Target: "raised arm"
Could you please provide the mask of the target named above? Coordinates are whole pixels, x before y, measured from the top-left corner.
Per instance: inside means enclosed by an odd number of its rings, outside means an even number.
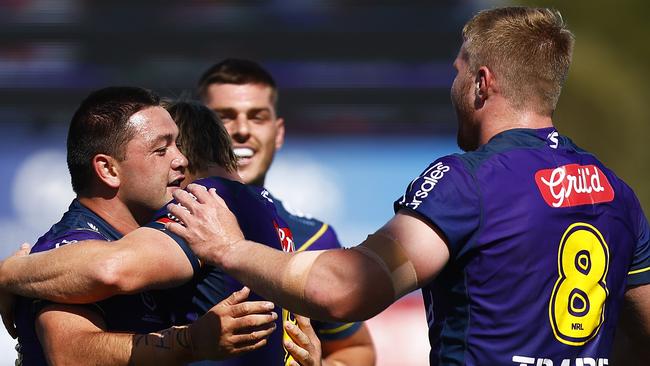
[[[233,215],[213,190],[209,192],[199,186],[191,185],[187,188],[197,199],[182,191],[175,192],[175,197],[185,208],[171,205],[167,208],[185,224],[168,223],[168,229],[184,238],[199,257],[210,263],[219,266],[261,295],[294,312],[318,319],[347,321],[365,319],[374,316],[400,297],[428,282],[435,277],[448,261],[450,251],[436,228],[422,220],[417,214],[402,210],[380,229],[357,247],[350,249],[289,253],[284,253],[260,244],[244,240]]]
[[[274,329],[277,314],[273,313],[274,304],[264,301],[244,302],[249,293],[248,289],[233,293],[229,298],[218,304],[194,323],[188,326],[174,327],[148,334],[139,334],[106,332],[102,318],[92,311],[75,305],[51,305],[39,314],[36,321],[36,330],[49,364],[54,365],[84,364],[105,365],[179,365],[198,360],[228,358],[263,346]]]
[[[62,246],[48,251],[20,257],[15,256],[5,259],[0,265],[0,289],[27,297],[45,299],[56,302],[73,304],[95,302],[114,295],[136,293],[149,289],[174,287],[191,279],[193,272],[192,265],[183,251],[169,236],[157,230],[149,228],[139,228],[117,241],[88,240]],[[166,270],[160,271],[163,266]]]

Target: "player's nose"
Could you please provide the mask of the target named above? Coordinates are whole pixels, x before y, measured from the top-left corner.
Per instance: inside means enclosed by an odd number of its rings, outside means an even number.
[[[181,169],[185,169],[188,165],[188,161],[186,157],[179,151],[176,157],[172,160],[171,165],[172,169],[176,170]]]
[[[250,123],[247,117],[240,113],[234,121],[232,132],[232,137],[236,140],[242,142],[248,139],[250,135]]]

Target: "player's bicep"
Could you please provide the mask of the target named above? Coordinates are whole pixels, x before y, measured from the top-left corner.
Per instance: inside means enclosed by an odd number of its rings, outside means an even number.
[[[450,252],[443,235],[439,229],[411,210],[401,209],[395,214],[393,218],[384,225],[377,233],[393,239],[387,240],[386,245],[395,246],[394,252],[404,256],[402,262],[407,261],[413,266],[417,279],[416,287],[422,287],[436,277],[449,260]],[[400,260],[398,257],[393,260]]]
[[[129,265],[122,264],[123,267],[119,275],[123,280],[133,282],[122,286],[126,293],[139,292],[149,289],[175,287],[184,283],[191,279],[194,273],[194,267],[180,246],[170,236],[159,230],[146,227],[141,227],[123,237],[122,260]]]
[[[81,306],[54,304],[46,307],[37,316],[35,322],[35,328],[37,335],[49,364],[53,365],[62,364],[69,364],[75,362],[80,362],[83,358],[79,358],[83,352],[80,340],[90,334],[101,332],[105,328],[105,324],[101,316],[96,312],[86,307]]]

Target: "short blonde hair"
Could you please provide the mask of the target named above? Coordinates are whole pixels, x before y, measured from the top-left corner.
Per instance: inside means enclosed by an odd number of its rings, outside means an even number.
[[[554,9],[519,7],[506,7],[482,11],[473,17],[463,28],[464,50],[466,59],[472,72],[476,73],[481,66],[486,66],[495,74],[503,94],[515,109],[531,109],[543,115],[552,115],[555,108],[571,62],[574,40],[574,36],[567,28],[560,13]]]

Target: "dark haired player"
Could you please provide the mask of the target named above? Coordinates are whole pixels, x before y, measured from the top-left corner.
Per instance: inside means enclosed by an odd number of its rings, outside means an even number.
[[[119,251],[118,239],[150,220],[157,208],[164,204],[183,179],[187,162],[176,146],[178,130],[169,114],[160,104],[158,96],[144,89],[125,87],[111,87],[92,92],[82,103],[72,119],[68,136],[68,164],[77,197],[61,220],[36,243],[30,256],[7,259],[2,265],[3,281],[24,290],[20,294],[68,303],[95,303],[88,306],[65,305],[24,298],[19,303],[16,322],[24,365],[65,364],[126,364],[133,363],[178,364],[204,358],[222,358],[260,347],[274,327],[273,305],[267,302],[250,302],[241,305],[248,291],[239,292],[210,310],[209,314],[189,326],[172,327],[171,313],[160,292],[143,290],[172,285],[179,282],[179,274],[192,273],[191,252],[175,243],[156,242],[156,251],[139,252],[135,246]],[[146,268],[154,268],[156,281],[145,286],[125,288],[123,284],[133,285],[147,277]],[[58,271],[67,277],[48,283],[39,280]],[[132,263],[131,272],[115,274],[114,267]],[[77,276],[85,271],[94,271],[95,277]],[[116,296],[103,301],[97,301],[116,294],[133,294],[126,296]],[[12,274],[11,259],[15,260],[17,271]],[[49,256],[62,250],[63,256]],[[117,251],[120,256],[111,256],[112,251]],[[157,230],[145,229],[155,234]]]

